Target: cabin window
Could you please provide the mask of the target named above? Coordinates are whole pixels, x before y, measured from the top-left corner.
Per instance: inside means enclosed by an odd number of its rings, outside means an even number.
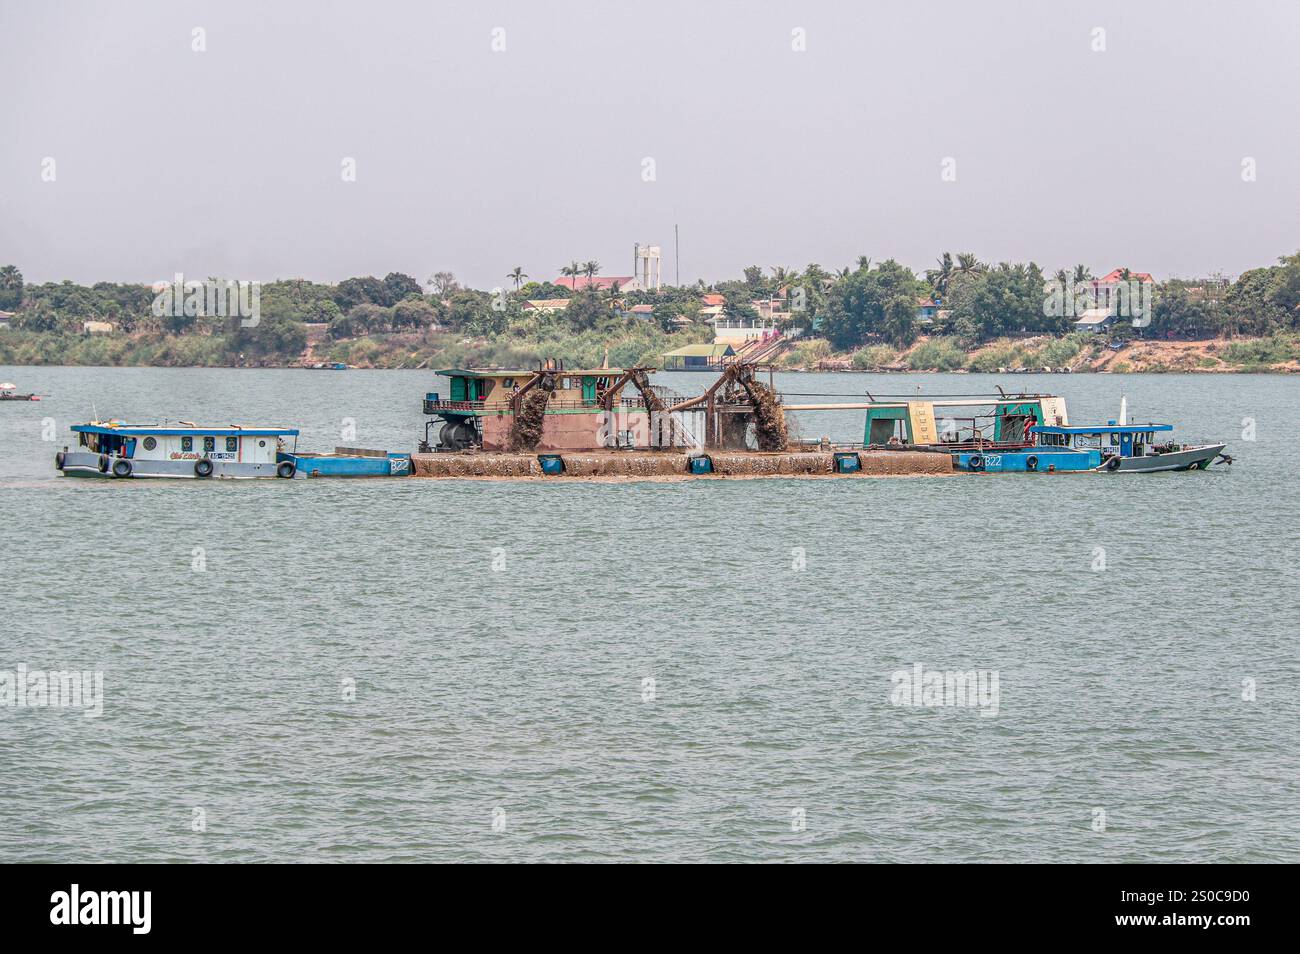
[[[227,453],[228,452],[236,452],[238,449],[238,438],[233,436],[228,436],[225,443]]]
[[[146,436],[142,443],[145,450],[153,451],[157,445],[156,439],[152,436]]]
[[[502,387],[508,389],[514,387],[514,378],[505,378],[502,382]]]
[[[570,390],[572,385],[571,378],[567,377],[562,378],[561,389],[566,390]]]
[[[210,453],[215,451],[215,436],[205,436],[203,439],[203,449],[205,453]]]
[[[266,441],[264,440],[260,440],[259,439],[258,446],[263,448],[266,447]]]
[[[193,451],[193,438],[190,436],[185,436],[181,438],[181,448],[182,452],[188,453]]]

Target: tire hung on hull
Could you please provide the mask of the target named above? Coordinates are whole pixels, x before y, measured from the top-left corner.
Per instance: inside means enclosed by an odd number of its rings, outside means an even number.
[[[129,460],[123,459],[118,459],[113,463],[111,471],[114,478],[127,478],[133,476],[133,465]]]
[[[213,463],[206,457],[195,462],[194,469],[195,475],[200,478],[207,478],[212,476],[214,469]]]

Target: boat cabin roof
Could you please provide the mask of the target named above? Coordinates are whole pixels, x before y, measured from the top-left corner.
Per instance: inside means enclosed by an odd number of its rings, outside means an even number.
[[[299,430],[273,426],[255,426],[245,427],[231,424],[217,425],[197,425],[186,422],[175,424],[130,424],[122,422],[94,422],[87,424],[78,424],[71,427],[73,432],[113,435],[140,436],[152,435],[159,436],[299,436]]]
[[[1009,394],[1005,393],[987,395],[975,394],[956,394],[948,395],[919,393],[915,395],[876,395],[866,392],[870,402],[862,406],[869,408],[905,408],[916,403],[925,403],[937,408],[988,407],[1013,407],[1036,402],[1058,400],[1060,395],[1030,393]]]
[[[1030,430],[1039,433],[1081,435],[1088,435],[1118,433],[1142,433],[1156,431],[1173,431],[1173,425],[1148,423],[1120,425],[1115,424],[1070,426],[1034,425]]]

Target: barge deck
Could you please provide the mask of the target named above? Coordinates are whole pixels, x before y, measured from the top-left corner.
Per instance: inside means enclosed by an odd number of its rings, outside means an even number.
[[[669,451],[604,451],[569,451],[555,454],[513,453],[418,453],[411,456],[414,477],[441,479],[495,479],[598,480],[603,478],[669,480],[775,477],[940,476],[954,473],[950,455],[880,450],[837,452],[762,452],[714,451],[689,453]]]

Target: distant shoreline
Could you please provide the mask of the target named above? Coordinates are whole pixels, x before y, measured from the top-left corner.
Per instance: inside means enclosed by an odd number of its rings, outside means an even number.
[[[1135,339],[1113,347],[1102,341],[1080,340],[1078,335],[1003,339],[963,350],[948,338],[921,338],[904,350],[876,344],[850,352],[833,352],[822,339],[791,340],[792,349],[774,363],[778,371],[801,373],[877,373],[1018,374],[1068,371],[1077,374],[1104,373],[1259,373],[1300,374],[1300,357],[1293,341],[1272,336],[1177,341]],[[0,330],[0,365],[15,367],[125,367],[332,370],[311,365],[340,362],[355,370],[422,370],[486,364],[527,367],[544,357],[559,357],[571,366],[579,362],[577,343],[560,339],[547,347],[501,338],[475,340],[460,338],[453,342],[399,336],[352,339],[338,342],[339,348],[315,348],[291,358],[274,355],[248,356],[233,360],[216,339],[203,339],[212,346],[192,350],[193,337],[146,335],[85,336],[38,333],[5,329]],[[643,355],[642,363],[658,365],[653,355]],[[592,343],[583,340],[581,351],[590,353]]]

